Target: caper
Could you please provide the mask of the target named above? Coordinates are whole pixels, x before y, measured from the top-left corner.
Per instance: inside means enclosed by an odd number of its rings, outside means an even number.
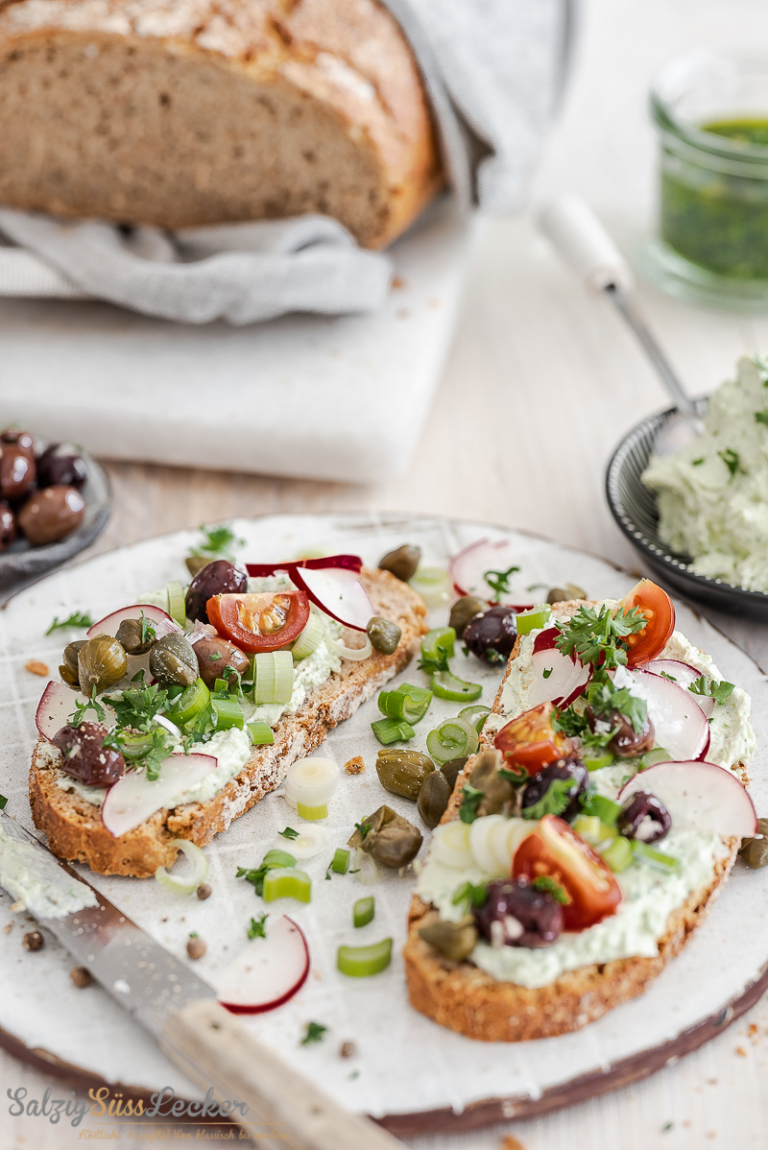
[[[562,602],[578,599],[587,599],[587,593],[581,588],[576,585],[567,582],[564,587],[554,587],[548,592],[547,599],[547,604],[552,605]]]
[[[380,616],[374,616],[369,620],[366,630],[371,643],[375,650],[387,655],[393,654],[399,644],[402,633],[401,628],[396,624]]]
[[[758,834],[763,837],[755,837],[744,839],[739,851],[740,856],[749,867],[757,869],[768,865],[768,819],[758,819]]]
[[[122,621],[118,628],[116,636],[128,654],[135,655],[140,655],[148,652],[155,642],[155,630],[146,619],[129,618]]]
[[[434,771],[425,778],[418,795],[417,806],[420,816],[429,828],[433,828],[438,825],[448,805],[453,790],[442,771]]]
[[[78,657],[80,649],[86,644],[87,640],[84,639],[71,642],[65,648],[63,654],[63,664],[58,667],[62,680],[72,686],[77,687],[79,683]]]
[[[378,565],[380,569],[389,571],[403,582],[409,581],[415,573],[421,560],[421,547],[409,544],[405,544],[384,555]]]
[[[357,828],[348,841],[350,847],[359,847],[375,860],[383,865],[396,869],[406,866],[414,859],[419,850],[423,840],[421,832],[407,820],[384,804],[372,814],[364,819],[361,824],[368,827],[363,836]]]
[[[185,558],[185,564],[191,576],[193,577],[206,566],[214,560],[210,557],[196,555],[192,555]]]
[[[99,635],[84,642],[78,653],[78,678],[80,689],[84,695],[91,696],[94,690],[99,694],[123,678],[127,670],[127,661],[125,651],[116,638],[106,635]]]
[[[471,620],[486,609],[488,605],[474,595],[466,595],[456,601],[452,606],[449,618],[449,624],[455,631],[458,638],[462,637],[465,629]]]
[[[383,749],[378,752],[376,768],[381,785],[390,792],[409,799],[416,800],[427,777],[435,771],[434,764],[428,756],[417,752],[400,748],[401,749]]]
[[[474,948],[478,939],[478,931],[472,916],[467,916],[458,921],[437,920],[420,929],[418,934],[443,957],[451,961],[459,962],[467,958]]]
[[[164,636],[155,643],[150,653],[149,666],[152,676],[163,686],[179,685],[190,686],[195,683],[199,675],[199,664],[193,647],[182,635],[174,633]]]
[[[452,791],[455,787],[458,776],[465,766],[467,761],[467,757],[463,757],[450,760],[441,767],[441,772],[447,780]]]
[[[502,753],[495,751],[485,751],[479,755],[477,762],[472,771],[469,780],[471,785],[485,794],[478,807],[478,816],[500,813],[507,813],[511,808],[515,798],[514,786],[498,772],[503,763]]]

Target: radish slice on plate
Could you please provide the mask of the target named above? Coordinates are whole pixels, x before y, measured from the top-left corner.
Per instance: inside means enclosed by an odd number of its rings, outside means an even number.
[[[617,687],[626,686],[634,696],[646,700],[648,716],[654,726],[656,746],[665,749],[674,761],[685,761],[704,758],[709,747],[710,737],[709,725],[702,709],[691,692],[668,679],[643,669],[630,670],[619,667],[614,673],[614,682]]]
[[[144,771],[135,770],[125,773],[108,791],[101,809],[102,822],[109,833],[117,838],[138,826],[158,810],[176,805],[177,796],[201,781],[218,766],[217,759],[209,754],[171,755],[161,763],[159,778],[150,781]]]
[[[35,718],[38,732],[51,742],[55,734],[68,724],[69,717],[74,713],[78,702],[85,703],[86,697],[63,683],[50,681],[45,689],[38,705]],[[105,713],[104,725],[111,730],[116,721],[114,710],[102,703]],[[101,722],[91,707],[86,714],[86,721]]]
[[[756,834],[757,822],[754,806],[748,792],[731,771],[716,764],[698,760],[694,761],[660,763],[638,773],[623,786],[618,798],[623,802],[638,791],[652,793],[663,802],[671,816],[673,828],[682,826],[727,837],[747,838]]]
[[[220,1003],[233,1014],[262,1013],[277,1008],[293,997],[306,981],[310,967],[309,950],[305,936],[299,926],[286,915],[272,921],[269,917],[266,924],[266,937],[254,939],[249,945],[216,979],[216,990]]]
[[[121,609],[106,616],[89,628],[86,634],[88,638],[103,634],[115,636],[121,622],[127,619],[141,619],[141,612],[154,628],[157,638],[173,633],[180,633],[181,629],[168,613],[156,606],[144,604],[136,604]]]
[[[355,571],[343,568],[320,569],[305,567],[291,571],[291,577],[298,587],[306,591],[312,601],[334,619],[353,630],[364,631],[375,610],[366,590]]]
[[[360,556],[348,554],[339,554],[331,556],[311,559],[288,561],[279,563],[255,564],[245,564],[248,575],[254,577],[266,577],[280,571],[289,572],[296,568],[306,568],[315,570],[337,568],[352,570],[358,574],[364,565]]]
[[[643,669],[648,672],[666,677],[671,676],[679,686],[686,690],[690,690],[691,685],[702,677],[702,672],[693,666],[682,661],[669,659],[659,659],[649,662]],[[715,708],[715,699],[710,696],[704,696],[696,694],[694,698],[708,719]]]
[[[539,633],[534,640],[532,661],[536,676],[529,693],[529,706],[532,708],[544,702],[552,702],[559,707],[567,707],[582,693],[590,678],[591,669],[570,655],[566,656],[559,651],[555,644],[560,633],[557,628],[551,627]]]
[[[491,601],[514,606],[518,612],[526,610],[535,605],[530,601],[519,603],[519,594],[505,593],[496,601],[494,591],[484,578],[486,572],[493,571],[506,572],[511,566],[516,566],[519,558],[518,549],[508,540],[493,541],[486,539],[482,539],[466,547],[450,560],[449,569],[456,593],[460,596],[472,594]]]

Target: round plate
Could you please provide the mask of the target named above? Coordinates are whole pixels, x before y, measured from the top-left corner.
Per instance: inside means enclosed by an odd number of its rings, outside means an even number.
[[[256,867],[270,846],[291,847],[276,833],[296,822],[279,794],[266,798],[206,848],[213,896],[205,901],[177,898],[149,880],[94,877],[94,884],[160,942],[182,958],[191,930],[207,942],[207,953],[194,968],[214,984],[220,970],[249,944],[245,933],[253,915],[291,913],[305,930],[312,956],[312,974],[295,998],[273,1012],[240,1020],[280,1056],[347,1107],[372,1114],[401,1135],[465,1129],[550,1110],[640,1078],[712,1037],[756,999],[768,980],[768,917],[754,911],[765,890],[765,875],[739,865],[707,918],[684,950],[638,1000],[629,1001],[582,1030],[553,1039],[509,1045],[474,1042],[439,1027],[409,1007],[401,958],[414,876],[381,873],[375,887],[375,920],[358,931],[351,926],[352,903],[371,891],[350,874],[325,881],[326,868],[335,847],[345,844],[355,822],[385,802],[416,822],[413,803],[382,792],[374,767],[377,748],[369,726],[378,713],[373,699],[331,733],[323,751],[341,764],[361,753],[367,768],[360,776],[342,774],[328,822],[329,851],[305,863],[314,883],[312,903],[263,906],[250,885],[235,877],[237,867]],[[78,991],[67,978],[72,961],[51,938],[41,951],[29,955],[21,948],[22,921],[5,934],[3,926],[14,919],[6,896],[0,900],[0,974],[4,988],[0,1010],[0,1043],[45,1063],[48,1073],[73,1081],[126,1083],[143,1095],[170,1085],[182,1096],[200,1098],[202,1093],[167,1061],[146,1033],[98,986]],[[0,616],[0,674],[5,675],[0,718],[0,792],[9,796],[8,812],[30,826],[25,780],[35,735],[33,715],[42,684],[23,669],[30,655],[55,666],[64,637],[43,637],[52,612],[86,608],[96,617],[137,598],[141,591],[184,576],[183,558],[197,533],[186,532],[101,555],[55,575],[15,598]],[[421,545],[427,563],[441,564],[467,544],[483,537],[512,541],[524,585],[581,584],[592,597],[620,596],[635,580],[601,559],[517,532],[443,519],[364,515],[282,516],[233,523],[236,534],[246,540],[242,558],[278,561],[315,548],[359,552],[368,564],[404,541]],[[768,810],[768,684],[751,659],[689,609],[680,607],[679,628],[713,657],[725,676],[751,692],[759,752],[751,769],[757,809]],[[341,943],[372,943],[390,935],[395,941],[391,968],[372,979],[347,979],[336,970],[336,950]],[[483,683],[483,701],[490,703],[501,674],[456,651],[455,673]],[[416,748],[442,717],[456,713],[457,705],[436,700],[417,729]],[[310,1019],[328,1027],[322,1042],[300,1045]],[[344,1041],[354,1042],[354,1057],[338,1056]],[[402,677],[420,683],[422,674],[411,665]],[[445,620],[446,611],[432,615],[435,625]]]

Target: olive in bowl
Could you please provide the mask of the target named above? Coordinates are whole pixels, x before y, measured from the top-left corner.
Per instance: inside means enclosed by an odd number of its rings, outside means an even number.
[[[18,525],[31,546],[35,547],[56,542],[72,532],[81,525],[85,512],[85,500],[80,491],[73,487],[58,485],[36,491],[25,502],[18,513],[17,520]]]
[[[73,445],[64,443],[50,444],[37,459],[37,482],[40,487],[63,485],[82,489],[88,477],[86,462]]]

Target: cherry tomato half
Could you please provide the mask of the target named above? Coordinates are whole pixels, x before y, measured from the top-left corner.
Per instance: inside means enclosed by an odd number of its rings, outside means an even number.
[[[556,708],[552,702],[544,702],[510,721],[496,734],[494,746],[503,753],[507,762],[523,768],[532,776],[549,764],[566,756],[572,749],[570,740],[552,726],[552,718]]]
[[[305,627],[310,613],[308,596],[304,591],[294,590],[274,593],[232,593],[213,596],[207,601],[206,608],[209,619],[219,633],[229,639],[244,651],[255,652],[266,652],[278,649],[294,641]]]
[[[625,641],[628,647],[628,666],[633,667],[645,664],[660,656],[670,639],[675,625],[675,610],[672,601],[663,589],[648,579],[641,579],[623,598],[619,603],[625,612],[636,606],[645,615],[647,622],[645,627],[640,631],[625,637]]]
[[[551,877],[564,888],[571,901],[563,908],[565,930],[582,931],[614,913],[622,898],[620,888],[611,870],[583,839],[561,818],[547,814],[519,845],[512,859],[512,878],[524,877],[532,881],[541,876]]]

